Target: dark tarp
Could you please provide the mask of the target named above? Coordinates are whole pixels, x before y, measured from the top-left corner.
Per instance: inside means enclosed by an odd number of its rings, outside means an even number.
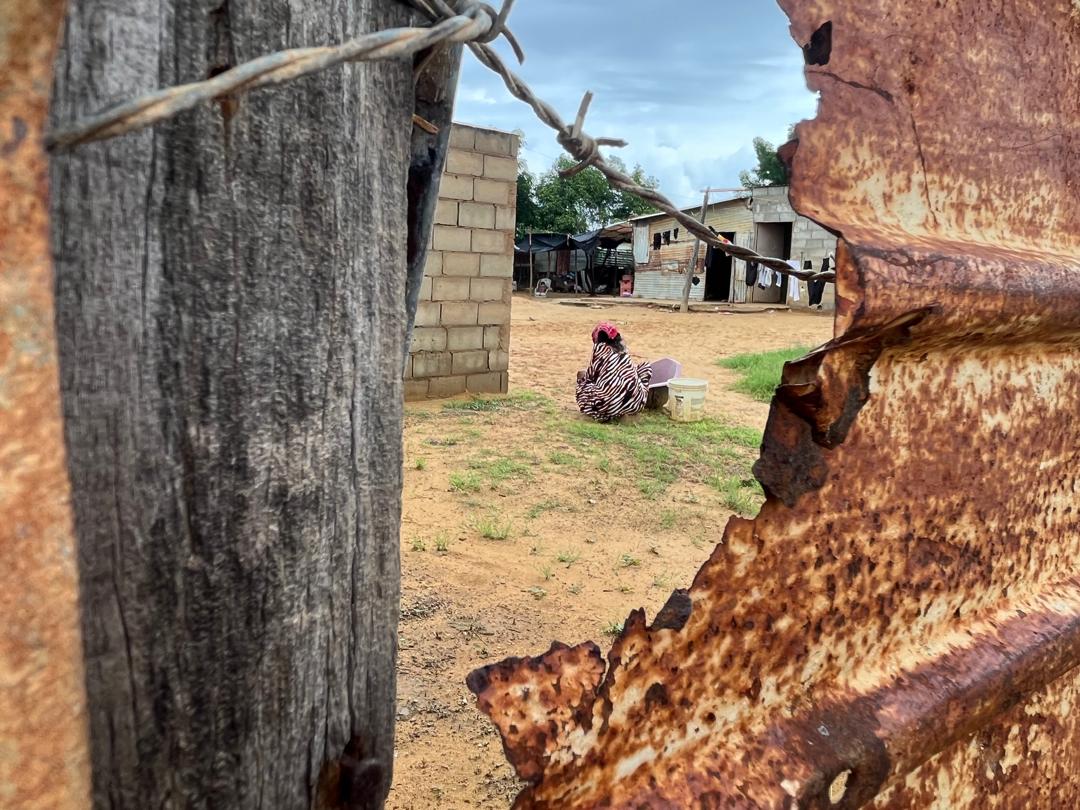
[[[516,243],[515,252],[523,254],[538,254],[563,250],[580,250],[591,254],[597,247],[612,248],[629,241],[630,237],[616,228],[607,228],[570,236],[560,234],[540,233],[532,234],[530,247],[530,237],[526,236]]]
[[[535,233],[530,236],[526,236],[515,245],[515,252],[526,254],[539,254],[570,249],[569,239],[566,235],[543,233]]]

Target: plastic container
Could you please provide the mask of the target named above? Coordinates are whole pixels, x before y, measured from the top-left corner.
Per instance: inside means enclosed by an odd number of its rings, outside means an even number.
[[[670,417],[674,422],[695,422],[704,418],[704,406],[709,384],[706,380],[679,377],[669,380],[667,384],[669,393],[668,406]]]

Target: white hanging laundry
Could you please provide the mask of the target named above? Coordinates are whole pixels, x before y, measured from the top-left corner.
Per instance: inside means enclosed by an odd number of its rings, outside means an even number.
[[[800,299],[800,283],[798,278],[793,275],[788,275],[788,298],[789,302],[798,302]],[[794,261],[789,261],[789,263],[793,269],[798,269],[798,263]]]

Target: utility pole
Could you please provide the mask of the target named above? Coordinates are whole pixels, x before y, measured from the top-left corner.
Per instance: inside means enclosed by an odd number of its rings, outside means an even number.
[[[529,280],[530,294],[535,291],[534,272],[533,241],[532,229],[530,226],[529,231]]]
[[[687,270],[686,278],[684,284],[681,307],[680,311],[684,313],[689,312],[689,300],[693,277],[700,250],[701,242],[699,237],[695,242],[693,256],[690,265]],[[727,192],[740,191],[743,189],[714,189],[708,188],[703,192],[704,196],[699,221],[704,225],[709,202],[710,194],[714,192]]]

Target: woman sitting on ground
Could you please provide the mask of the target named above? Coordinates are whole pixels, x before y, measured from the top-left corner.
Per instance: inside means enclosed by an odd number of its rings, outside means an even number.
[[[593,348],[592,360],[587,370],[577,372],[576,401],[581,412],[601,422],[608,422],[620,417],[637,413],[644,409],[647,402],[652,371],[650,364],[646,362],[639,365],[634,363],[616,326],[606,322],[597,325],[592,334]]]

